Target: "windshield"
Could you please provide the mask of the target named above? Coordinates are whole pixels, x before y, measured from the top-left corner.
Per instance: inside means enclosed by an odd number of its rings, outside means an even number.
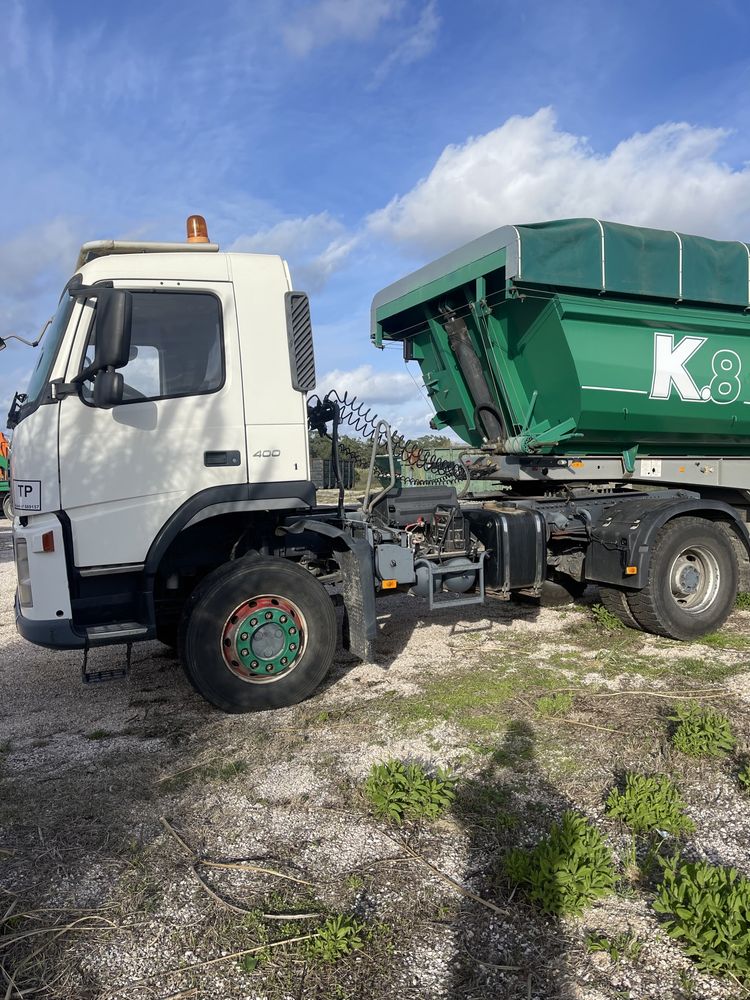
[[[55,357],[68,324],[75,300],[69,296],[66,289],[61,299],[57,311],[50,324],[43,338],[37,363],[32,373],[26,392],[27,398],[26,403],[35,403],[48,383]]]

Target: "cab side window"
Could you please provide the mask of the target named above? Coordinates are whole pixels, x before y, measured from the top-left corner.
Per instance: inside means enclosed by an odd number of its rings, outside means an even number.
[[[131,351],[128,364],[120,370],[124,380],[123,403],[215,392],[224,384],[223,344],[220,302],[212,294],[184,291],[133,291]],[[94,353],[95,323],[81,368],[91,363]],[[92,393],[91,382],[84,387],[84,397],[90,400]]]

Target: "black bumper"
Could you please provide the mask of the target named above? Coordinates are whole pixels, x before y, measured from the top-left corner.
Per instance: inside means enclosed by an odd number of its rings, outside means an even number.
[[[85,637],[74,630],[69,619],[33,620],[26,618],[22,615],[17,595],[15,605],[16,628],[20,635],[28,641],[42,647],[53,649],[85,649],[86,642]]]

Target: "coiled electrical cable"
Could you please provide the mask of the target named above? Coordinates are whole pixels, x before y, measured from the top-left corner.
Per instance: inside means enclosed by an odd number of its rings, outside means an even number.
[[[341,493],[341,480],[338,455],[333,453],[340,451],[354,457],[338,439],[338,430],[342,424],[353,429],[355,434],[372,443],[380,418],[369,405],[355,394],[331,390],[322,399],[315,394],[308,399],[308,423],[310,428],[328,437],[327,424],[332,422],[332,457],[335,472]],[[423,470],[432,478],[423,481],[415,480],[413,485],[432,485],[462,482],[458,496],[464,496],[468,490],[471,482],[471,471],[465,462],[445,459],[394,429],[390,429],[394,456],[412,468]]]

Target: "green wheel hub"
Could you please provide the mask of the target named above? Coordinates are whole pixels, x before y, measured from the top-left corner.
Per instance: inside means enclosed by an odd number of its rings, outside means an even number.
[[[264,595],[249,600],[238,607],[226,621],[222,636],[222,650],[225,661],[232,672],[242,679],[255,682],[274,679],[294,668],[303,654],[306,634],[306,623],[299,609],[287,599],[274,595]]]

